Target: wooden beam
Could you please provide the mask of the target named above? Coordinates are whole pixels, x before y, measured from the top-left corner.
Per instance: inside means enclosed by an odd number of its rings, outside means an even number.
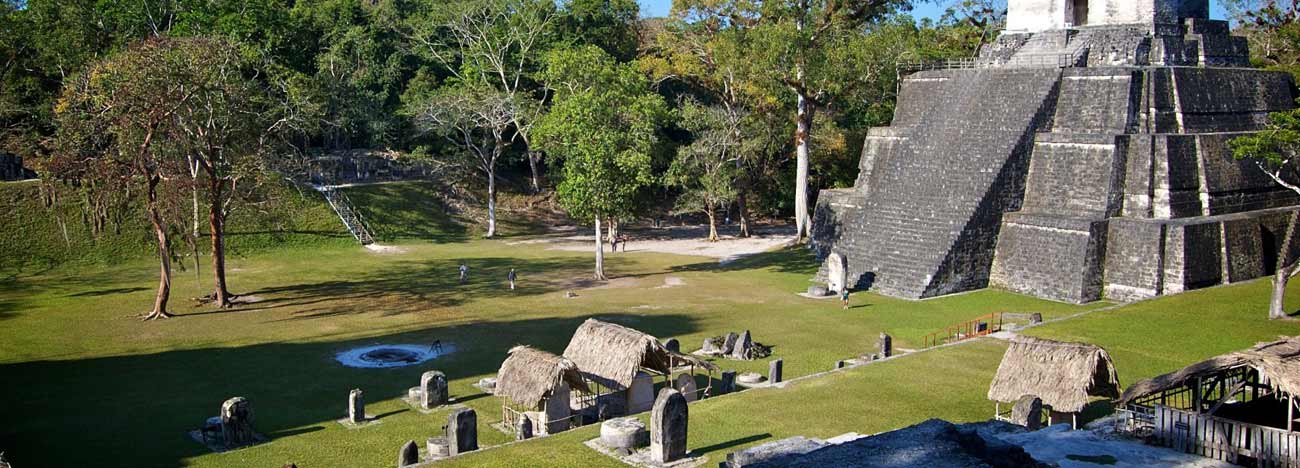
[[[1239,391],[1244,387],[1244,381],[1235,385],[1231,391],[1224,392],[1219,400],[1212,409],[1205,414],[1209,414],[1207,415],[1212,415],[1226,403],[1230,398],[1233,395]]]
[[[1294,431],[1294,422],[1295,416],[1294,412],[1295,408],[1295,400],[1294,395],[1288,395],[1288,402],[1287,406],[1288,410],[1287,415],[1287,431]]]

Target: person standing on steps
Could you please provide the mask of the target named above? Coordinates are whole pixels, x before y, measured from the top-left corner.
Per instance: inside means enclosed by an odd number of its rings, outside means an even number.
[[[516,286],[516,282],[517,276],[515,268],[511,268],[507,276],[508,282],[509,282],[509,286],[511,290],[515,290]]]
[[[459,267],[459,282],[462,284],[466,283],[468,279],[468,275],[469,267],[465,263],[461,263]]]
[[[841,290],[842,309],[846,311],[849,307],[849,299],[850,293],[849,288],[843,287]]]

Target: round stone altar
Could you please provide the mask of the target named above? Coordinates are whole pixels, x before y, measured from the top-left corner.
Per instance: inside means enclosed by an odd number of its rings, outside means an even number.
[[[448,344],[443,344],[437,347],[426,345],[403,344],[393,345],[375,345],[351,349],[338,353],[335,357],[336,361],[345,366],[359,368],[389,368],[409,366],[426,362],[440,356],[454,352],[454,347]]]

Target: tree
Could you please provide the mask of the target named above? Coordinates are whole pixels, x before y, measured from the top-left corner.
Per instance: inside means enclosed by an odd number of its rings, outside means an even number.
[[[159,285],[152,311],[143,317],[147,320],[170,317],[166,308],[170,293],[171,259],[170,217],[166,213],[168,204],[179,192],[171,187],[176,181],[186,179],[185,159],[164,147],[168,144],[164,136],[179,110],[191,103],[196,91],[185,72],[192,53],[202,53],[207,51],[190,49],[186,41],[160,38],[146,41],[96,63],[67,84],[55,109],[58,125],[58,149],[49,167],[54,177],[74,182],[97,183],[100,190],[116,190],[125,187],[136,189],[144,188],[147,219],[155,234],[160,265]]]
[[[466,85],[440,87],[425,98],[416,100],[408,110],[418,127],[442,137],[463,150],[461,155],[486,176],[488,195],[488,225],[486,237],[494,237],[496,232],[496,191],[497,166],[508,146],[518,133],[511,130],[521,107],[508,95],[489,87]]]
[[[662,97],[650,90],[648,81],[630,65],[619,64],[610,56],[593,45],[579,48],[559,50],[548,54],[543,79],[557,94],[551,110],[541,118],[534,130],[542,147],[563,161],[562,180],[557,186],[558,201],[575,218],[592,220],[594,225],[596,262],[594,276],[598,280],[606,279],[603,261],[602,219],[629,215],[638,191],[652,183],[651,152],[659,137],[659,126],[671,115]]]
[[[411,16],[406,23],[405,36],[414,49],[427,58],[443,66],[455,81],[468,86],[478,87],[489,86],[495,88],[513,102],[519,103],[510,118],[516,132],[527,147],[532,189],[540,193],[540,165],[542,154],[534,149],[530,134],[531,120],[536,115],[526,110],[540,108],[541,97],[531,95],[530,76],[536,69],[541,53],[549,43],[556,14],[555,2],[546,0],[456,0],[432,4],[424,15]]]
[[[630,62],[638,57],[638,21],[639,7],[635,0],[566,0],[560,3],[562,15],[558,17],[558,36],[572,45],[596,45],[620,62]]]
[[[860,38],[863,26],[906,4],[903,0],[798,0],[780,3],[700,0],[674,2],[674,15],[683,19],[711,24],[718,30],[732,30],[742,33],[751,61],[768,81],[768,86],[784,88],[794,95],[796,128],[794,137],[796,166],[794,206],[798,235],[802,240],[810,233],[808,203],[808,176],[811,135],[816,110],[829,106],[861,83],[854,54],[862,52],[855,40]]]
[[[680,147],[665,177],[666,182],[684,189],[675,209],[679,212],[702,212],[709,220],[708,242],[718,241],[716,210],[729,204],[736,199],[738,190],[735,183],[740,174],[740,119],[720,106],[704,106],[694,102],[686,102],[681,109],[681,125],[693,135],[692,143]]]
[[[225,268],[225,223],[237,200],[259,184],[266,169],[264,161],[272,124],[265,121],[270,112],[268,96],[258,83],[245,77],[247,67],[233,42],[204,36],[178,40],[183,56],[179,72],[192,92],[188,102],[176,110],[170,125],[164,126],[167,145],[186,156],[188,167],[202,169],[207,199],[209,232],[215,291],[208,297],[219,307],[230,307],[233,295],[228,291]]]
[[[1300,195],[1300,160],[1300,109],[1282,112],[1272,113],[1264,130],[1232,139],[1229,143],[1235,158],[1253,160],[1259,169],[1279,185]],[[1285,290],[1290,279],[1300,272],[1300,257],[1296,256],[1297,246],[1297,225],[1300,221],[1300,209],[1290,214],[1274,274],[1269,310],[1269,319],[1286,319],[1288,315],[1285,305]]]

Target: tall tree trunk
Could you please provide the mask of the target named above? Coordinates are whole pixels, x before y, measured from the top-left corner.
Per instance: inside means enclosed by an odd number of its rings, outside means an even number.
[[[197,177],[199,168],[197,161],[193,161],[189,164],[192,181],[192,191],[191,196],[192,200],[192,226],[190,247],[193,258],[196,286],[198,286],[201,280],[200,256],[197,245],[200,234],[198,181]]]
[[[737,209],[739,221],[739,232],[738,236],[742,238],[747,238],[751,236],[749,228],[749,219],[747,215],[747,208],[746,197],[743,190],[738,194],[737,203]]]
[[[1291,277],[1300,272],[1300,261],[1291,258],[1290,254],[1295,237],[1298,223],[1300,223],[1300,209],[1293,212],[1288,223],[1283,243],[1279,251],[1277,268],[1274,276],[1269,308],[1269,319],[1285,319],[1289,316],[1285,306],[1285,296],[1286,288]]]
[[[604,271],[604,267],[603,263],[604,259],[603,251],[604,245],[604,240],[602,237],[601,214],[597,214],[594,218],[595,222],[595,240],[596,254],[594,278],[602,281],[607,279]]]
[[[169,240],[163,219],[158,207],[158,199],[157,188],[162,179],[156,175],[150,175],[147,192],[148,216],[157,238],[160,263],[160,281],[153,309],[144,319],[148,320],[169,318],[171,316],[166,310],[170,294],[170,276],[171,272]]]
[[[617,252],[617,242],[619,227],[618,218],[612,217],[609,220],[608,232],[606,238],[607,243],[611,246],[611,253]]]
[[[226,277],[224,255],[224,226],[225,216],[222,205],[224,183],[219,179],[210,175],[209,191],[210,195],[209,220],[212,264],[214,269],[215,289],[213,296],[214,303],[221,308],[230,307],[232,295],[228,292]]]
[[[803,91],[799,91],[797,97],[796,157],[797,161],[796,176],[795,210],[797,233],[797,238],[802,241],[810,236],[810,224],[808,208],[808,187],[809,155],[810,135],[813,119],[813,110],[811,101]],[[798,73],[802,78],[802,69]]]
[[[531,173],[531,185],[534,193],[541,193],[540,180],[539,164],[541,157],[541,153],[537,151],[533,151],[529,150],[527,155]]]
[[[495,170],[490,170],[488,178],[488,228],[486,238],[494,238],[496,231],[496,193]]]
[[[718,240],[718,236],[716,222],[716,214],[714,206],[711,204],[705,203],[705,213],[708,219],[709,225],[709,229],[707,241],[711,242],[715,242]]]

